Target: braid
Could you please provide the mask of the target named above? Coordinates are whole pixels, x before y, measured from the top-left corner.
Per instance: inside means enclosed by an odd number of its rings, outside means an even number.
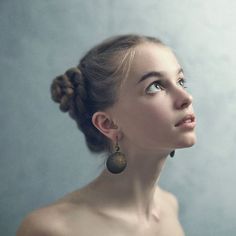
[[[68,111],[70,116],[77,121],[79,113],[84,114],[87,112],[83,101],[85,101],[87,96],[86,91],[84,87],[84,82],[82,74],[79,68],[75,67],[68,69],[65,73],[65,74],[58,76],[53,80],[51,87],[51,92],[53,101],[60,103],[60,110],[64,112]]]
[[[71,68],[65,72],[65,74],[70,80],[70,81],[74,87],[73,105],[72,105],[70,110],[69,111],[69,115],[78,122],[82,122],[82,119],[80,119],[81,116],[85,116],[88,118],[90,118],[88,109],[86,107],[88,98],[86,90],[85,81],[83,76],[79,68],[75,67],[73,68]]]

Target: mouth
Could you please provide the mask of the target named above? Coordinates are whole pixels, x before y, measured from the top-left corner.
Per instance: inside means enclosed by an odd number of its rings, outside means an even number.
[[[186,114],[188,115],[184,116],[185,117],[181,119],[175,126],[175,127],[182,126],[195,126],[196,121],[195,123],[196,118],[195,118],[194,114]]]

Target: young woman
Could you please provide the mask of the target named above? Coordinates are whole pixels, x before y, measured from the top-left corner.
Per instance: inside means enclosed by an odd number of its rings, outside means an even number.
[[[82,188],[68,194],[49,205],[31,212],[23,221],[17,232],[17,236],[35,236],[39,235],[58,236],[107,236],[111,235],[134,236],[180,236],[185,235],[178,219],[178,204],[175,196],[159,187],[157,183],[166,159],[169,155],[174,156],[175,149],[190,147],[197,141],[194,130],[196,122],[192,105],[192,96],[186,91],[184,73],[172,50],[158,39],[141,35],[122,35],[107,39],[90,50],[80,61],[78,66],[70,69],[53,80],[51,87],[52,99],[60,104],[60,109],[64,112],[68,111],[70,116],[75,120],[80,130],[84,133],[88,149],[94,153],[103,153],[107,155],[105,168],[97,178]]]

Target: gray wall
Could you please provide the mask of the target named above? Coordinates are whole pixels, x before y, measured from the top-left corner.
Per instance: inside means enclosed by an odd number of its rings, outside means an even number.
[[[188,87],[194,98],[194,104],[198,122],[196,130],[198,138],[197,144],[191,148],[178,150],[174,159],[169,159],[161,177],[161,186],[177,195],[180,205],[180,219],[187,236],[236,235],[236,189],[236,163],[235,152],[236,128],[235,124],[236,116],[235,102],[236,98],[235,66],[236,58],[236,36],[235,17],[236,1],[230,0],[145,0],[86,0],[34,0],[0,0],[0,68],[1,72],[0,85],[0,98],[1,103],[0,116],[1,127],[0,142],[0,235],[10,236],[14,234],[20,222],[28,212],[47,204],[67,193],[86,184],[98,175],[102,169],[102,158],[91,154],[86,148],[83,135],[78,131],[74,122],[68,115],[60,112],[58,106],[50,98],[49,87],[53,77],[76,65],[81,55],[92,46],[110,35],[125,33],[142,33],[159,37],[173,48],[186,72],[186,76],[189,80]]]

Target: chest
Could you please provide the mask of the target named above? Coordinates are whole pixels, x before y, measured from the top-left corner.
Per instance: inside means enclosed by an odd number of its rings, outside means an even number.
[[[169,217],[164,217],[156,221],[152,221],[147,224],[140,222],[139,224],[132,222],[132,218],[130,219],[117,219],[115,220],[110,218],[96,217],[89,215],[91,216],[85,217],[77,222],[72,220],[68,226],[68,236],[105,236],[103,235],[110,236],[174,236],[184,236],[183,230],[177,218],[173,216]]]

